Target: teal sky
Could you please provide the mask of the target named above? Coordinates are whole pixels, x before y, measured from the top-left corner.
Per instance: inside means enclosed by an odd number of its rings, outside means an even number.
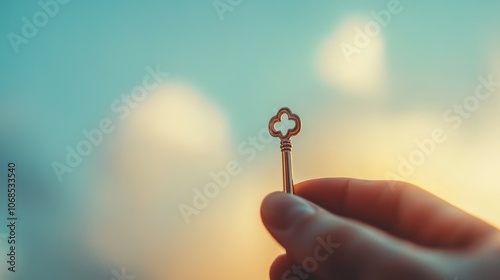
[[[73,0],[69,4],[61,5],[59,13],[15,54],[6,36],[9,32],[20,33],[22,16],[30,17],[40,9],[36,1],[3,1],[0,8],[1,21],[0,30],[4,37],[1,44],[0,101],[8,99],[30,100],[39,112],[30,116],[52,134],[70,134],[94,118],[101,119],[113,99],[126,92],[141,80],[146,66],[159,64],[174,77],[190,82],[218,104],[231,119],[236,138],[243,137],[247,129],[259,127],[257,122],[266,119],[270,109],[285,103],[294,106],[310,104],[304,107],[311,109],[325,100],[339,98],[334,90],[326,89],[317,81],[313,59],[319,45],[346,16],[377,10],[385,6],[388,1],[361,1],[347,4],[339,1],[245,1],[233,11],[224,14],[224,21],[220,21],[211,1],[111,1],[99,2]],[[387,44],[387,56],[389,72],[397,82],[391,86],[393,91],[390,103],[403,108],[417,106],[421,103],[440,101],[444,96],[425,96],[426,87],[461,87],[472,81],[480,69],[484,42],[498,32],[500,1],[441,1],[437,2],[403,1],[404,10],[384,31]],[[408,92],[409,85],[416,85],[420,92],[418,97]]]

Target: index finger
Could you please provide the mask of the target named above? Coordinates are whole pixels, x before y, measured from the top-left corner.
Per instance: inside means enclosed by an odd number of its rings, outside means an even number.
[[[311,201],[333,213],[342,216],[358,220],[381,229],[397,237],[411,241],[419,245],[436,248],[465,248],[485,239],[486,235],[495,233],[497,229],[479,219],[468,214],[431,194],[426,191],[408,183],[393,181],[372,181],[347,178],[325,178],[307,181],[295,185],[296,194]]]

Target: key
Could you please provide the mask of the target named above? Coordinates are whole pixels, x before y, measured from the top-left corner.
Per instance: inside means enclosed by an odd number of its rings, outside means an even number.
[[[301,130],[301,121],[298,115],[292,113],[288,107],[284,107],[279,110],[276,115],[271,118],[268,126],[270,135],[274,137],[280,138],[280,146],[282,154],[282,161],[283,183],[283,191],[290,194],[294,194],[294,189],[292,173],[292,161],[291,157],[292,145],[290,138],[299,134]],[[287,120],[295,122],[293,128],[286,128],[285,123],[284,116],[287,116]]]

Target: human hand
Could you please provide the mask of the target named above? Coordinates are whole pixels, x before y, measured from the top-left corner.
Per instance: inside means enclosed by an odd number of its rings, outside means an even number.
[[[334,279],[391,280],[406,279],[467,280],[496,280],[500,279],[500,230],[464,212],[418,187],[403,182],[369,181],[345,178],[329,178],[312,180],[295,185],[295,196],[280,192],[272,193],[265,198],[261,207],[261,214],[264,224],[274,238],[285,248],[287,253],[276,258],[271,267],[270,276],[271,280]]]

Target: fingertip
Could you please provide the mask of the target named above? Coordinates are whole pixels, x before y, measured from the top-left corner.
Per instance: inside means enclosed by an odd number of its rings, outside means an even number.
[[[283,276],[283,273],[287,270],[293,265],[293,261],[285,254],[278,256],[273,262],[270,268],[269,275],[271,280],[281,280]]]
[[[296,279],[318,280],[317,279],[314,274],[306,273],[303,268],[295,263],[289,255],[284,254],[277,257],[274,261],[271,266],[269,275],[271,280]]]
[[[279,232],[286,231],[294,225],[294,223],[302,219],[313,215],[317,212],[317,208],[311,203],[300,197],[280,192],[270,194],[262,201],[261,212],[263,222],[267,229],[274,235]]]
[[[277,192],[273,192],[266,195],[262,201],[261,206],[261,213],[264,214],[271,205],[272,207],[272,202],[274,201],[275,197],[279,197],[286,194],[282,192],[276,191]]]
[[[264,224],[267,228],[267,224],[268,224],[276,218],[273,212],[275,210],[276,206],[276,201],[283,199],[286,199],[282,197],[287,195],[286,194],[282,192],[274,192],[267,195],[266,196],[262,201],[260,211],[262,220]]]

